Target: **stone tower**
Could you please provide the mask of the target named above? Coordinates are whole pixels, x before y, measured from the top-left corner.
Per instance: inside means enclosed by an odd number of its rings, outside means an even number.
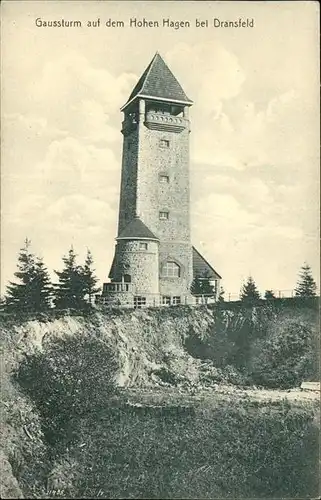
[[[117,241],[114,258],[109,276],[111,283],[104,284],[104,295],[116,297],[118,301],[138,306],[143,305],[176,304],[191,301],[190,287],[194,276],[193,267],[196,255],[191,243],[190,224],[189,147],[190,124],[188,111],[192,103],[159,54],[157,53],[142,75],[126,103],[121,109],[125,116],[122,124],[123,144],[122,168]],[[209,266],[211,273],[216,275],[216,279],[220,278],[203,258],[203,264]]]

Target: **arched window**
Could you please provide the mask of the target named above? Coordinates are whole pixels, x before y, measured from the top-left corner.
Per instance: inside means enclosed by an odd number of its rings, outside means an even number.
[[[172,261],[169,261],[165,263],[163,267],[162,272],[163,277],[180,277],[180,267],[179,265]]]

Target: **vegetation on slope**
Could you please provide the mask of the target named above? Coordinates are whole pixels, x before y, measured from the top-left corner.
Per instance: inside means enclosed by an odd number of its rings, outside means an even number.
[[[3,435],[5,491],[2,498],[26,497],[137,498],[209,498],[233,496],[260,497],[311,497],[317,494],[316,466],[318,451],[317,441],[316,408],[312,405],[253,402],[248,398],[219,400],[219,404],[209,407],[204,404],[191,403],[191,391],[207,385],[213,388],[210,397],[215,400],[215,383],[224,382],[248,383],[253,368],[245,354],[245,345],[252,346],[258,340],[265,343],[273,333],[273,325],[279,325],[279,336],[284,334],[283,325],[291,331],[289,320],[306,325],[305,333],[313,331],[312,311],[294,312],[250,309],[237,312],[202,309],[177,308],[98,314],[86,317],[65,317],[48,321],[29,321],[18,326],[8,323],[1,331],[4,352]],[[127,388],[149,387],[153,391],[173,386],[190,394],[189,403],[169,403],[163,407],[129,405]],[[237,333],[249,336],[241,343]],[[299,326],[294,332],[296,339],[300,334]],[[309,357],[309,348],[304,355]]]

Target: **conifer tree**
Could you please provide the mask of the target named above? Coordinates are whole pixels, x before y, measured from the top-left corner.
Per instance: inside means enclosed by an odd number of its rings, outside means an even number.
[[[274,299],[276,298],[274,293],[273,290],[266,290],[265,293],[264,298],[267,299]]]
[[[254,280],[252,276],[249,276],[247,280],[243,285],[241,289],[240,297],[241,301],[246,302],[254,302],[260,299],[260,294],[257,288]]]
[[[21,311],[39,312],[49,309],[51,305],[52,291],[52,286],[50,280],[48,271],[42,260],[33,254],[30,250],[31,241],[26,238],[24,247],[20,251],[18,258],[18,271],[14,273],[15,277],[19,279],[21,283],[10,282],[7,288],[7,294],[5,298],[5,307],[12,310]]]
[[[92,299],[95,294],[99,292],[99,287],[97,287],[98,279],[95,275],[95,271],[92,266],[93,266],[93,258],[91,253],[88,248],[84,265],[82,268],[82,277],[84,284],[84,289],[86,298],[90,304]]]
[[[77,265],[76,260],[77,255],[75,253],[73,247],[71,247],[67,255],[62,258],[64,265],[63,271],[55,271],[55,272],[59,278],[59,282],[56,286],[55,300],[54,301],[57,308],[65,308],[82,309],[85,305],[85,284],[83,278],[83,271],[81,266]]]
[[[207,275],[203,274],[205,275],[195,277],[191,285],[191,293],[194,295],[213,295],[214,293],[214,289],[210,282],[210,278]]]
[[[316,283],[313,278],[312,273],[310,266],[305,262],[300,271],[299,277],[295,291],[295,296],[302,297],[307,297],[316,296],[316,292],[317,288]]]

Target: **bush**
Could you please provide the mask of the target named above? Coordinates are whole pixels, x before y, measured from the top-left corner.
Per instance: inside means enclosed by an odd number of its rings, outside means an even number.
[[[115,392],[114,375],[118,366],[109,346],[103,341],[87,334],[79,334],[71,337],[55,338],[43,351],[27,357],[20,365],[16,375],[17,380],[22,388],[33,398],[44,420],[44,431],[48,440],[55,440],[67,421],[75,416],[90,412],[94,412],[99,408],[108,405],[110,396]]]
[[[273,324],[271,333],[264,339],[258,340],[253,346],[251,353],[251,359],[249,365],[249,371],[255,384],[273,388],[288,388],[301,385],[302,381],[311,377],[317,370],[318,365],[317,354],[317,344],[314,340],[315,333],[313,327],[291,320],[285,320],[283,323]]]

